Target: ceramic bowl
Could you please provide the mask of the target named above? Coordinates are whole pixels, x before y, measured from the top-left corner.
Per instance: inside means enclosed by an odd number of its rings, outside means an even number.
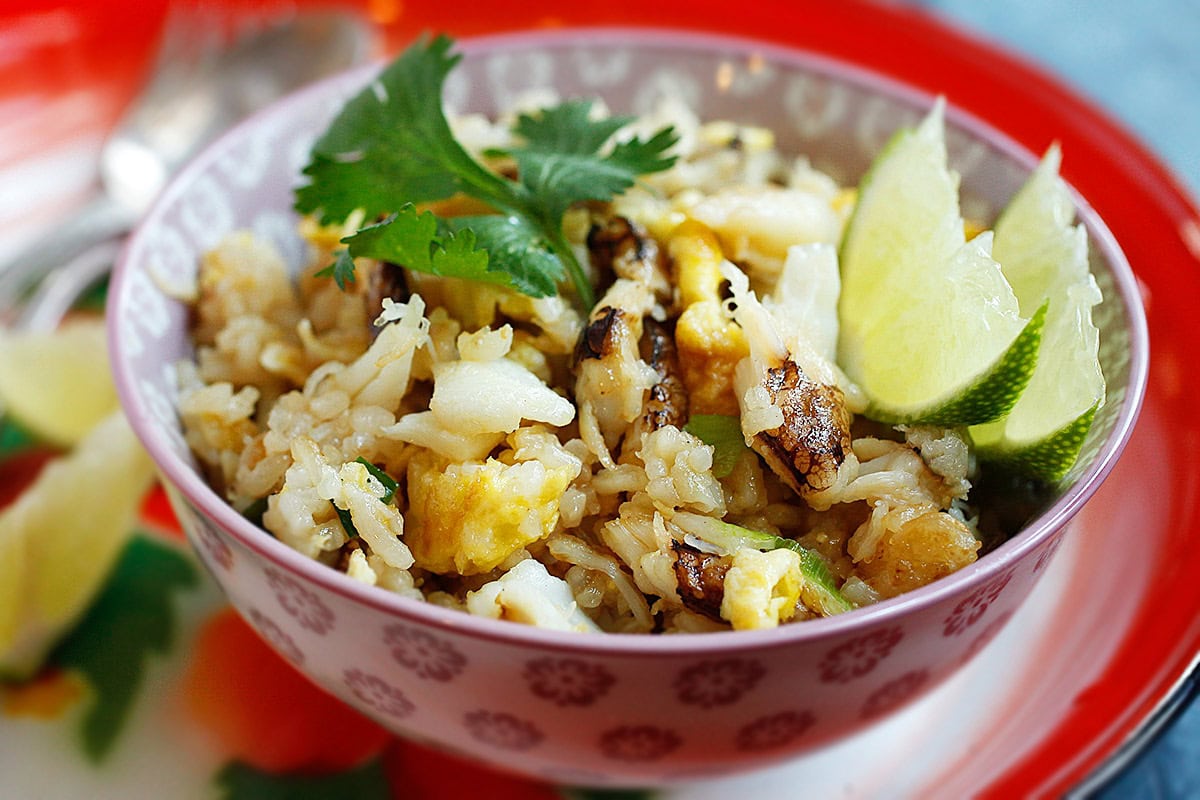
[[[373,75],[373,67],[310,87],[242,124],[201,155],[168,188],[133,237],[117,269],[110,291],[111,356],[125,410],[158,466],[186,533],[235,607],[282,655],[319,685],[398,733],[509,769],[571,784],[651,785],[746,769],[845,737],[910,702],[956,671],[1001,629],[1038,580],[1070,520],[1106,476],[1129,434],[1143,394],[1147,348],[1143,315],[1130,268],[1102,223],[1080,197],[1077,210],[1091,237],[1094,270],[1106,298],[1098,312],[1108,396],[1066,490],[1019,534],[966,569],[910,594],[840,616],[771,630],[675,636],[567,635],[437,608],[366,586],[301,556],[242,518],[207,485],[184,443],[174,405],[173,364],[190,356],[187,309],[164,289],[193,281],[200,254],[233,229],[248,228],[274,242],[298,270],[306,257],[290,195],[311,144],[339,105]],[[663,92],[681,95],[705,118],[730,118],[774,128],[783,151],[808,153],[814,165],[844,182],[854,182],[896,127],[917,122],[936,99],[846,63],[742,40],[658,31],[564,30],[472,40],[461,45],[468,56],[447,82],[447,103],[453,109],[494,112],[523,90],[550,85],[564,95],[599,95],[616,111],[636,113],[651,108]],[[989,220],[1023,182],[1038,157],[950,106],[946,125],[952,164],[961,174],[965,213]]]

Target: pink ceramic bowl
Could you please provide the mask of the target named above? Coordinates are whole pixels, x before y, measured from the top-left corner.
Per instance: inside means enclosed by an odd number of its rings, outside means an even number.
[[[837,617],[762,631],[664,637],[560,634],[437,608],[367,587],[301,556],[242,518],[207,486],[184,444],[173,402],[172,364],[190,356],[186,309],[161,288],[191,281],[201,253],[231,229],[250,228],[275,242],[298,269],[306,256],[291,208],[291,191],[312,142],[343,100],[365,83],[373,70],[361,70],[303,91],[238,127],[191,164],[164,193],[125,251],[110,289],[111,355],[125,410],[159,467],[183,527],[233,604],[279,652],[317,683],[398,733],[510,769],[573,784],[649,785],[749,768],[827,743],[871,724],[922,694],[954,672],[999,631],[1031,589],[1061,539],[1064,528],[1112,467],[1132,427],[1144,389],[1147,349],[1143,314],[1131,270],[1101,222],[1080,199],[1078,212],[1091,233],[1094,268],[1106,298],[1098,314],[1109,394],[1067,490],[1022,532],[976,564],[919,591]],[[462,45],[468,56],[447,85],[452,108],[492,112],[526,87],[553,86],[564,95],[600,95],[617,111],[644,111],[662,91],[680,92],[706,118],[731,118],[772,126],[784,151],[809,153],[816,166],[847,182],[857,179],[895,127],[917,121],[935,99],[844,63],[747,41],[653,31],[565,31],[478,39]],[[951,107],[947,137],[969,215],[991,219],[1036,164],[1036,156]]]

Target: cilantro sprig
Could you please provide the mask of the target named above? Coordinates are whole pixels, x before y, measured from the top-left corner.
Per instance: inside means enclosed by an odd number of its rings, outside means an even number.
[[[354,277],[353,258],[361,256],[391,261],[413,270],[509,286],[537,298],[554,295],[562,278],[569,276],[584,307],[594,305],[593,290],[562,231],[563,215],[577,202],[610,200],[632,186],[640,175],[668,169],[675,161],[668,153],[679,137],[668,127],[645,139],[636,137],[605,148],[615,132],[633,119],[622,115],[593,120],[591,101],[574,100],[519,118],[513,129],[523,144],[487,155],[509,157],[518,168],[515,180],[498,174],[475,160],[454,137],[442,107],[444,80],[461,59],[447,36],[414,43],[344,107],[315,145],[304,173],[308,180],[295,191],[295,208],[302,213],[313,213],[322,223],[340,223],[357,210],[376,222],[341,240],[347,246],[322,273],[333,277],[343,289]],[[496,214],[442,219],[416,206],[462,193],[495,208]]]

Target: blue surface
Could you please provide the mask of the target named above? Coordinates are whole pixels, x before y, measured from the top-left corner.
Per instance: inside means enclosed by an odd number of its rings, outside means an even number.
[[[1200,190],[1200,0],[911,0],[903,4],[924,8],[998,43],[1055,73],[1134,132],[1174,170],[1195,196]]]
[[[1171,167],[1195,197],[1200,190],[1200,0],[913,0],[909,4],[926,9],[998,43],[1055,73],[1134,132]],[[1200,798],[1200,704],[1194,700],[1188,709],[1125,769],[1095,795],[1100,800],[1132,800]]]

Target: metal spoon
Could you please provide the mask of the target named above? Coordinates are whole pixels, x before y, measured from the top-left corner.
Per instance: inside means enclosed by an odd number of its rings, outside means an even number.
[[[101,193],[91,202],[0,267],[0,312],[15,307],[29,289],[58,268],[75,265],[77,274],[95,279],[101,257],[84,251],[128,232],[171,176],[195,152],[244,116],[292,89],[365,60],[371,53],[373,33],[366,20],[344,12],[301,12],[221,44],[222,31],[196,17],[196,8],[167,20],[155,77],[103,146],[100,157]],[[58,282],[57,296],[65,293],[71,283],[66,274]],[[27,310],[23,320],[44,319],[36,307]]]

